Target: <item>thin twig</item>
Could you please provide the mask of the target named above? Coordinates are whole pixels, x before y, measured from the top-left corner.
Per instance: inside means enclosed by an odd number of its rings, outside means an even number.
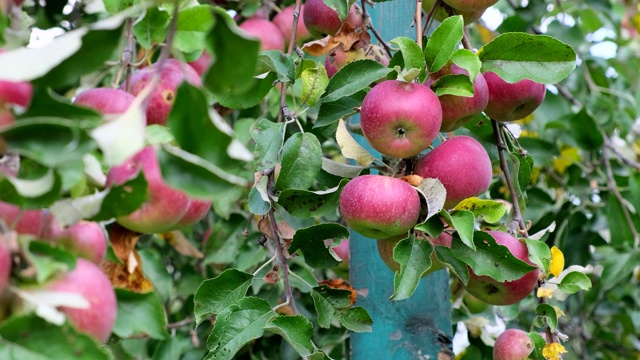
[[[422,36],[424,36],[427,32],[433,19],[433,15],[435,11],[440,4],[442,0],[436,0],[433,5],[428,12],[425,17],[425,24],[423,29]]]
[[[174,329],[179,328],[192,324],[195,320],[192,318],[187,318],[180,321],[172,323],[168,323],[166,326],[167,329]]]
[[[415,23],[416,21],[416,40],[418,45],[421,50],[422,48],[422,0],[416,0]]]
[[[464,48],[468,50],[473,51],[473,48],[469,40],[469,36],[468,27],[464,26],[463,28],[463,32],[462,43]]]
[[[509,225],[509,229],[511,232],[515,232],[518,227],[520,231],[524,231],[523,235],[527,238],[526,231],[526,226],[520,210],[518,195],[515,190],[515,188],[506,160],[504,153],[506,148],[500,128],[501,125],[495,120],[491,118],[491,121],[497,145],[500,162],[500,166],[505,177],[506,182],[511,195],[514,212],[514,219],[513,223]]]
[[[363,20],[366,24],[366,28],[372,32],[374,36],[383,47],[387,53],[390,58],[393,56],[391,47],[390,47],[377,31],[374,26],[370,16],[367,10],[367,0],[361,0],[361,4],[363,15]]]

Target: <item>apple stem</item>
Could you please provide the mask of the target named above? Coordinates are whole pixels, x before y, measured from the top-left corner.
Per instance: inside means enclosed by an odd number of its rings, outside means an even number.
[[[392,49],[381,36],[378,32],[373,25],[371,18],[367,10],[367,0],[361,0],[362,14],[364,21],[366,25],[366,29],[370,30],[378,41],[384,48],[390,58],[393,56]]]
[[[422,36],[425,36],[431,24],[432,18],[433,20],[433,15],[435,11],[440,4],[442,0],[436,0],[428,12],[425,17],[425,22],[424,27],[422,31]]]
[[[526,226],[524,221],[522,215],[519,203],[518,195],[516,192],[512,177],[511,177],[504,153],[506,149],[502,134],[500,130],[501,125],[495,120],[491,118],[491,121],[497,145],[501,169],[503,173],[512,199],[514,215],[513,221],[509,226],[509,231],[513,233],[517,233],[517,228],[525,232],[521,233],[526,237],[528,237],[526,230]]]

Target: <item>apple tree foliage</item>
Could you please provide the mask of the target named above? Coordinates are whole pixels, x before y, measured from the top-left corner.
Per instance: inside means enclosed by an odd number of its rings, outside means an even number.
[[[640,91],[639,87],[640,11],[632,2],[612,0],[499,1],[484,20],[464,27],[460,15],[429,24],[424,39],[385,39],[393,51],[389,67],[368,59],[347,64],[329,80],[321,59],[298,51],[260,51],[260,42],[239,30],[234,20],[273,10],[274,2],[249,1],[89,1],[32,0],[0,9],[0,43],[7,52],[0,55],[0,79],[30,82],[35,90],[29,108],[15,108],[16,123],[0,129],[2,162],[20,160],[18,176],[0,175],[0,200],[28,209],[47,209],[67,226],[83,219],[102,222],[112,235],[107,260],[122,264],[129,277],[114,282],[119,310],[111,339],[104,346],[67,323],[53,326],[41,312],[2,303],[0,353],[22,359],[85,358],[329,359],[348,358],[348,332],[372,331],[368,311],[354,303],[357,291],[345,282],[349,271],[332,249],[350,236],[336,209],[341,189],[354,176],[398,167],[401,161],[374,156],[358,145],[357,113],[365,94],[377,80],[423,81],[450,61],[467,70],[470,76],[447,76],[431,86],[437,94],[472,95],[472,77],[491,70],[510,82],[528,78],[548,85],[545,101],[532,115],[507,126],[497,125],[482,114],[454,133],[475,137],[489,153],[495,169],[491,188],[479,199],[469,199],[448,212],[442,209],[443,189],[433,182],[419,184],[429,211],[414,231],[436,237],[442,232],[442,220],[457,231],[451,248],[437,246],[437,257],[450,265],[454,323],[470,328],[463,359],[491,358],[493,335],[485,325],[503,322],[532,332],[534,359],[551,358],[563,350],[564,359],[629,359],[640,353],[640,235],[640,162]],[[155,146],[166,183],[192,196],[213,201],[212,209],[199,224],[168,234],[143,234],[133,247],[114,240],[113,218],[137,210],[147,197],[147,184],[141,175],[123,185],[105,189],[94,182],[147,144]],[[167,55],[194,62],[205,50],[214,58],[200,88],[184,83],[178,89],[167,124],[144,127],[141,96],[134,109],[107,122],[98,113],[70,104],[79,91],[99,86],[116,87],[134,70]],[[545,276],[536,292],[518,304],[487,308],[475,315],[459,290],[469,277],[468,267],[501,281],[515,280],[532,268],[509,255],[486,234],[487,229],[509,229],[525,239],[532,260]],[[16,242],[14,268],[6,297],[8,304],[24,289],[46,282],[61,270],[73,268],[76,259],[65,250],[30,239]],[[401,266],[395,277],[393,301],[410,297],[430,263],[431,246],[413,235],[396,246],[393,257]],[[58,35],[43,47],[33,46],[42,29]],[[348,10],[346,1],[326,0],[344,20]],[[536,332],[554,334],[549,347]],[[45,307],[46,298],[31,299],[37,310]]]

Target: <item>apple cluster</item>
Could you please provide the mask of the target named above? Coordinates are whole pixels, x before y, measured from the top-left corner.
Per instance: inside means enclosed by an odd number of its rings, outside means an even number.
[[[11,234],[27,236],[61,247],[78,257],[75,268],[58,274],[40,286],[43,290],[74,293],[83,296],[89,303],[89,308],[59,307],[60,311],[66,314],[68,320],[80,330],[92,335],[103,343],[109,338],[115,323],[117,308],[116,296],[110,280],[101,269],[107,249],[107,238],[105,229],[97,222],[81,221],[65,228],[47,209],[26,210],[5,202],[0,202],[0,221],[11,231],[0,234],[0,292],[4,291],[8,284],[14,261],[12,255],[17,249]],[[122,185],[142,173],[147,183],[147,198],[137,210],[114,219],[122,226],[136,233],[164,233],[197,223],[210,211],[213,202],[193,198],[181,191],[168,186],[162,176],[155,149],[151,146],[147,146],[132,156],[122,164],[109,168],[104,185],[106,189]],[[188,64],[175,59],[168,59],[153,64],[136,72],[118,88],[94,88],[80,92],[73,101],[75,105],[91,109],[103,115],[106,122],[125,113],[133,106],[141,106],[145,109],[144,120],[147,125],[165,125],[175,99],[178,86],[185,81],[197,86],[202,84],[200,74]],[[11,106],[28,107],[32,96],[32,85],[24,82],[0,81],[0,126],[10,126],[15,122]],[[1,167],[0,172],[3,176],[18,176],[16,169]]]
[[[491,119],[504,122],[517,120],[528,116],[542,103],[546,90],[545,86],[530,80],[508,83],[495,73],[478,73],[473,82],[474,96],[466,97],[446,94],[438,97],[431,87],[437,84],[438,80],[447,75],[469,75],[468,71],[450,62],[437,72],[431,73],[423,83],[398,80],[387,80],[373,86],[364,98],[360,111],[360,126],[364,137],[371,146],[386,158],[400,159],[412,173],[394,172],[395,176],[381,175],[361,175],[350,181],[342,191],[339,204],[342,217],[350,228],[366,237],[377,239],[379,254],[391,270],[399,271],[400,265],[393,260],[393,248],[402,240],[406,238],[427,211],[415,188],[408,175],[417,175],[418,179],[438,179],[446,191],[443,209],[451,210],[464,199],[481,195],[489,189],[493,170],[490,158],[482,145],[472,137],[451,134],[484,112]],[[499,282],[487,276],[479,276],[468,266],[470,278],[466,287],[469,294],[489,304],[504,305],[516,303],[531,293],[537,284],[539,270],[534,270],[514,281]],[[497,244],[505,246],[515,257],[530,264],[527,247],[517,238],[505,232],[488,231]],[[445,7],[482,12],[496,1],[477,1],[474,7],[469,7],[459,1],[445,1]],[[448,229],[436,238],[425,237],[435,246],[451,247],[453,229]],[[446,267],[433,252],[431,256],[432,267],[426,274]],[[439,132],[450,133],[447,139],[433,148],[433,143]]]

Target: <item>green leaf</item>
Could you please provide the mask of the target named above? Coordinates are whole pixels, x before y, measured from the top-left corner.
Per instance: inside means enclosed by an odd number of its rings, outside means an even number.
[[[482,64],[477,55],[477,54],[470,50],[466,49],[457,49],[451,56],[451,61],[456,65],[466,70],[470,79],[471,83],[475,82],[475,78],[480,71],[482,66]]]
[[[590,279],[584,274],[580,272],[576,271],[572,271],[567,274],[563,277],[561,283],[557,285],[559,289],[565,293],[572,294],[582,290],[589,290],[592,285]]]
[[[117,316],[113,331],[117,335],[123,338],[127,338],[137,335],[146,335],[153,339],[161,340],[167,338],[166,321],[163,306],[155,293],[140,294],[121,289],[116,289],[117,302],[118,306]]]
[[[213,52],[215,60],[203,80],[204,84],[217,98],[221,95],[231,98],[246,94],[252,87],[255,81],[254,76],[257,64],[260,41],[249,36],[237,27],[233,19],[220,7],[212,7],[215,18],[215,25],[207,38],[208,43]],[[242,56],[228,56],[231,54],[242,54]],[[247,102],[238,101],[244,104]]]
[[[474,226],[475,218],[473,212],[465,210],[458,210],[451,213],[451,224],[454,229],[456,229],[458,235],[464,244],[471,249],[475,250],[476,248],[474,244]]]
[[[295,82],[296,74],[295,65],[292,57],[278,50],[272,50],[260,52],[258,59],[256,74],[262,74],[266,72],[272,72],[276,73],[280,82]]]
[[[71,253],[49,242],[37,241],[28,241],[28,247],[23,246],[24,250],[24,256],[28,259],[29,263],[35,267],[36,273],[36,279],[37,283],[42,284],[56,275],[62,273],[73,270],[76,265],[76,259]]]
[[[212,331],[207,341],[207,345],[210,351],[204,359],[229,360],[234,358],[235,354],[246,344],[252,340],[262,337],[264,332],[264,328],[271,318],[276,316],[275,312],[265,300],[253,297],[241,298],[236,304],[234,304],[228,307],[218,315]]]
[[[460,279],[465,286],[468,282],[469,278],[469,272],[467,264],[456,257],[451,248],[444,246],[433,246],[434,250],[438,259],[450,265],[453,271]]]
[[[469,265],[478,276],[486,275],[500,282],[517,280],[529,272],[537,268],[517,258],[510,252],[506,246],[498,245],[493,237],[486,232],[476,231],[474,234],[475,251],[460,242],[456,236],[453,237],[452,247],[452,251],[455,257]]]
[[[91,220],[96,221],[108,220],[116,217],[129,214],[139,208],[146,199],[148,195],[147,190],[147,182],[143,172],[139,172],[137,176],[119,186],[111,186],[101,203],[100,208],[98,213],[91,216]]]
[[[253,279],[253,275],[232,268],[224,271],[215,278],[206,280],[199,286],[194,296],[194,314],[196,318],[197,324],[199,324],[210,316],[218,314],[231,305],[236,303],[245,296],[247,290],[251,284]]]
[[[531,360],[545,360],[545,358],[542,354],[543,349],[546,344],[546,340],[537,332],[531,332],[527,334],[532,341],[534,345],[534,349],[532,351],[528,356]]]
[[[209,107],[204,93],[199,89],[185,82],[177,90],[175,102],[169,116],[167,124],[174,136],[176,142],[182,149],[203,159],[227,171],[233,172],[244,165],[241,160],[252,160],[252,154],[236,141],[235,146],[243,149],[232,155],[229,150],[233,141],[233,130],[222,118],[214,117],[213,121],[209,114]]]
[[[22,316],[14,316],[4,320],[0,327],[0,358],[11,360],[50,360],[59,359],[78,360],[82,359],[101,360],[107,360],[111,358],[102,345],[98,343],[89,335],[80,332],[67,323],[62,326],[57,326],[49,323],[33,314]]]
[[[392,70],[373,60],[364,59],[349,63],[339,70],[330,80],[325,90],[325,95],[320,99],[324,103],[332,102],[337,100],[354,94],[368,87],[372,83],[384,77]]]
[[[435,238],[441,234],[444,228],[444,225],[439,217],[431,217],[424,222],[415,226],[414,229],[427,233],[430,237]]]
[[[341,21],[343,21],[348,18],[349,8],[349,2],[345,0],[323,0],[326,5],[337,13],[338,17]]]
[[[458,15],[447,18],[439,25],[428,40],[425,48],[424,55],[426,62],[426,66],[429,72],[436,72],[444,67],[453,53],[463,36],[463,29],[464,23],[462,17]]]
[[[266,215],[271,208],[271,200],[269,196],[267,191],[268,177],[263,175],[258,182],[251,189],[249,194],[248,205],[249,211],[254,214],[259,215]]]
[[[192,196],[202,199],[207,199],[214,200],[217,193],[228,191],[237,186],[245,186],[249,184],[246,179],[227,173],[215,165],[199,157],[172,146],[164,146],[161,150],[157,152],[158,159],[160,164],[164,180],[171,186],[181,190]]]
[[[393,251],[393,260],[400,264],[400,271],[395,273],[394,278],[394,292],[390,299],[393,300],[403,300],[412,296],[419,284],[421,277],[431,268],[432,264],[431,259],[432,247],[429,241],[419,240],[412,234],[409,237],[398,242]]]
[[[478,56],[482,63],[482,72],[494,72],[507,82],[514,83],[524,79],[530,79],[536,82],[546,84],[553,84],[559,82],[569,75],[576,65],[576,53],[570,46],[552,37],[545,35],[533,35],[525,33],[512,32],[501,34],[478,50]]]
[[[166,37],[169,23],[171,17],[169,13],[156,7],[149,7],[143,19],[134,23],[133,29],[134,35],[140,46],[148,50],[155,44],[162,43]]]
[[[493,200],[485,200],[474,197],[473,197],[462,200],[459,204],[455,206],[454,210],[466,210],[472,212],[476,218],[482,218],[485,222],[492,223],[497,223],[504,215],[506,211],[505,205],[501,202]]]
[[[529,259],[540,268],[542,268],[545,274],[548,274],[551,257],[551,253],[550,249],[546,243],[542,241],[530,239],[525,239],[526,243],[529,254]]]
[[[419,69],[423,69],[425,65],[425,59],[424,55],[422,51],[415,41],[407,37],[397,37],[389,42],[399,47],[403,57],[404,61],[404,65],[406,69],[410,69],[414,68]]]
[[[373,322],[370,316],[365,308],[361,307],[352,307],[339,312],[338,321],[339,319],[340,324],[350,331],[359,332],[372,332],[372,327]]]
[[[293,238],[289,251],[291,253],[300,250],[304,255],[305,263],[314,268],[331,268],[337,266],[340,262],[334,253],[325,245],[325,241],[330,239],[337,240],[349,239],[349,232],[347,228],[339,224],[333,223],[321,223],[302,229],[297,230]]]
[[[344,178],[354,178],[358,176],[362,171],[369,168],[368,166],[351,165],[338,162],[322,157],[322,169],[326,172],[332,175],[338,176]]]
[[[81,162],[84,155],[94,150],[97,146],[91,139],[86,131],[80,127],[81,123],[72,120],[50,117],[40,117],[36,118],[23,119],[11,126],[0,129],[0,135],[9,147],[24,156],[30,158],[47,167],[55,168],[65,166],[72,162]]]
[[[318,325],[323,328],[329,328],[333,319],[338,315],[338,310],[340,309],[347,308],[351,303],[349,297],[352,293],[348,290],[334,289],[326,285],[322,285],[313,288],[311,294],[318,316]]]
[[[102,116],[98,113],[90,109],[72,105],[67,98],[59,95],[47,88],[42,88],[36,87],[34,90],[31,104],[26,113],[21,115],[21,119],[36,118],[51,118],[51,113],[68,120],[76,120],[76,126],[83,128],[93,127],[103,122]]]
[[[234,109],[246,109],[255,106],[263,100],[270,90],[274,88],[274,83],[277,78],[277,74],[273,73],[269,73],[265,78],[250,82],[250,88],[239,94],[233,93],[231,91],[221,92],[214,94],[215,98],[222,106]],[[210,70],[208,74],[215,73]]]
[[[551,305],[547,304],[539,304],[536,308],[536,314],[537,320],[541,322],[543,326],[549,326],[552,332],[556,330],[557,326],[557,315],[555,309]]]
[[[211,5],[197,5],[180,10],[178,14],[178,18],[176,26],[176,31],[174,39],[173,46],[180,51],[186,53],[200,51],[204,48],[207,34],[215,24],[215,20],[212,11]]]
[[[599,128],[594,118],[588,114],[587,110],[584,107],[580,112],[571,117],[569,121],[570,128],[574,138],[580,147],[586,150],[593,150],[602,147],[604,140],[602,134],[599,130]]]
[[[338,186],[322,191],[313,191],[293,189],[284,190],[278,197],[278,203],[293,216],[304,218],[334,214],[339,204],[340,193],[347,181],[343,179]]]
[[[516,192],[521,200],[521,202],[524,202],[524,198],[525,192],[527,187],[531,181],[531,174],[533,170],[533,158],[527,153],[523,155],[518,152],[513,152],[509,154],[513,161],[512,164],[514,172],[517,174],[517,180],[514,184],[516,188]]]
[[[298,353],[301,357],[309,356],[313,353],[314,347],[311,339],[313,335],[313,326],[307,318],[301,315],[287,316],[289,315],[280,315],[270,320],[265,327],[265,330],[273,332],[282,336]]]
[[[316,179],[322,167],[322,152],[321,145],[316,136],[311,133],[296,133],[287,140],[284,145],[282,151],[282,158],[281,169],[275,185],[275,190],[294,189],[299,189],[304,190],[310,187]]]
[[[105,8],[109,13],[114,14],[115,14],[124,10],[131,7],[132,6],[139,3],[139,1],[135,0],[105,0],[104,3]],[[163,40],[165,39],[161,39],[161,41]]]
[[[285,128],[284,123],[276,123],[264,118],[257,123],[251,133],[252,138],[256,144],[255,151],[255,160],[254,171],[261,171],[275,167],[279,160],[279,154],[284,141],[284,132]]]
[[[606,209],[605,213],[610,233],[611,244],[614,246],[620,246],[626,243],[630,245],[633,244],[634,237],[629,224],[626,219],[623,207],[626,206],[626,203],[621,203],[611,192],[606,198]]]
[[[432,90],[435,92],[437,96],[447,95],[451,95],[465,97],[470,97],[474,96],[473,84],[468,76],[460,74],[449,74],[441,77],[433,84],[431,86]]]
[[[366,94],[364,91],[359,91],[352,95],[343,97],[331,102],[327,102],[323,101],[320,106],[317,119],[314,128],[326,126],[334,123],[342,118],[346,118],[358,112],[356,108],[361,106],[363,100]]]
[[[329,81],[326,71],[322,63],[318,63],[316,67],[310,67],[303,70],[301,74],[302,85],[301,98],[301,102],[306,104],[311,107],[315,105],[325,91]]]

